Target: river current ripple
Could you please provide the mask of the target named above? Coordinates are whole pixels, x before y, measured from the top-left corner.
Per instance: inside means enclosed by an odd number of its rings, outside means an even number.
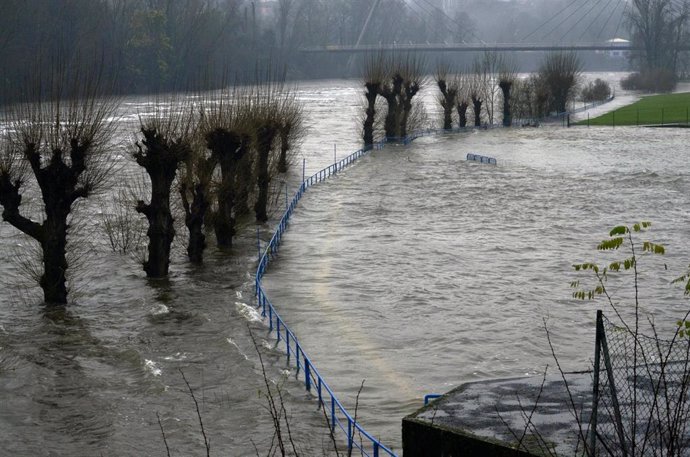
[[[264,279],[265,290],[324,377],[351,410],[363,379],[357,419],[385,444],[400,450],[400,419],[421,405],[424,394],[446,391],[464,381],[540,374],[553,361],[544,333],[545,318],[561,363],[568,369],[587,369],[593,352],[595,310],[605,303],[573,301],[568,283],[576,278],[570,264],[598,258],[595,247],[613,225],[651,219],[655,224],[645,238],[665,244],[669,253],[660,260],[644,259],[642,305],[662,328],[669,328],[687,305],[681,290],[667,283],[688,265],[690,182],[686,129],[606,128],[549,128],[493,130],[425,137],[406,147],[392,145],[372,153],[335,178],[308,191],[295,212],[279,254]],[[256,227],[248,226],[230,255],[212,249],[203,268],[188,267],[179,248],[168,281],[147,281],[135,260],[107,252],[93,211],[110,211],[106,197],[82,208],[82,220],[93,232],[85,266],[74,280],[80,294],[65,313],[45,313],[15,285],[16,255],[27,242],[6,224],[0,224],[0,275],[5,292],[0,299],[0,455],[164,455],[165,451],[156,414],[160,416],[173,455],[201,455],[204,450],[194,406],[178,370],[182,370],[196,392],[214,455],[255,455],[254,444],[264,456],[272,437],[271,419],[264,409],[261,369],[247,329],[252,328],[264,355],[270,380],[282,383],[298,444],[306,456],[324,453],[323,419],[285,362],[252,306]],[[350,81],[304,84],[298,92],[306,105],[310,129],[287,185],[293,190],[301,175],[301,158],[307,159],[307,175],[357,148],[357,86]],[[612,281],[611,288],[627,310],[631,280]],[[467,152],[497,157],[498,167],[466,162]],[[274,226],[270,223],[259,228],[266,241]],[[134,98],[124,110],[138,107]]]

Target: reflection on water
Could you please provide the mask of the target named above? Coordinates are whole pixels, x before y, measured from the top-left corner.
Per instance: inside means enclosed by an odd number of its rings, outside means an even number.
[[[666,279],[687,264],[688,151],[684,131],[633,129],[540,129],[486,131],[425,138],[408,147],[393,146],[373,153],[331,181],[309,190],[298,208],[277,259],[264,280],[269,295],[346,407],[353,408],[358,387],[365,380],[357,414],[368,431],[399,450],[400,419],[420,406],[424,393],[444,392],[462,381],[539,373],[550,359],[543,335],[542,318],[547,317],[566,367],[585,368],[592,352],[594,310],[597,304],[570,301],[571,263],[592,258],[595,244],[613,224],[648,219],[656,224],[649,236],[668,246]],[[295,434],[305,433],[305,455],[320,454],[327,443],[314,431],[324,422],[292,371],[284,380],[285,360],[252,306],[256,232],[250,225],[230,254],[211,250],[203,267],[188,266],[179,247],[168,281],[147,281],[138,262],[106,251],[93,210],[108,211],[107,204],[91,202],[80,207],[86,226],[92,228],[92,262],[74,278],[82,293],[67,311],[46,312],[28,300],[16,300],[8,274],[14,270],[10,247],[23,242],[9,225],[0,223],[0,278],[6,291],[0,301],[0,447],[9,455],[160,455],[165,451],[156,414],[160,415],[173,455],[194,455],[205,449],[193,403],[178,371],[183,370],[198,397],[214,455],[254,455],[254,444],[264,453],[272,442],[272,420],[263,407],[261,369],[246,326],[252,328],[265,352],[270,377],[284,386]],[[359,101],[355,82],[327,81],[302,86],[298,95],[305,100],[310,130],[296,163],[306,159],[307,175],[332,162],[336,142],[339,157],[358,148],[358,130],[354,122]],[[642,305],[657,312],[657,322],[674,321],[683,302],[679,293],[655,282],[646,292]],[[120,139],[123,144],[129,140],[141,99],[128,99]],[[498,167],[465,162],[468,151],[498,158]],[[293,189],[302,172],[299,165],[286,180]],[[121,148],[117,153],[127,173],[134,173]],[[273,228],[270,223],[259,228],[264,242]],[[624,295],[627,289],[619,284],[614,291]]]

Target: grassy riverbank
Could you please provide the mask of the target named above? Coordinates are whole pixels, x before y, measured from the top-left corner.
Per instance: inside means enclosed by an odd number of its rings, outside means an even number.
[[[633,125],[655,125],[678,124],[688,124],[690,120],[690,93],[675,93],[669,94],[646,96],[632,104],[592,119],[580,121],[578,125],[616,126]]]

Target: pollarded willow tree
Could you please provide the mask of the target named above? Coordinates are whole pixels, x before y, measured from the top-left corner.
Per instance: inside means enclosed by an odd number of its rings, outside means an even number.
[[[7,129],[4,134],[0,151],[0,203],[3,207],[2,219],[39,243],[42,254],[43,272],[39,280],[46,303],[50,305],[66,304],[68,299],[67,273],[69,268],[67,257],[70,222],[76,201],[90,197],[102,188],[114,164],[106,155],[108,143],[114,131],[113,119],[117,104],[115,100],[103,97],[103,88],[99,77],[85,76],[64,77],[64,72],[58,71],[47,96],[41,89],[41,83],[30,89],[38,89],[35,94],[29,89],[30,101],[12,106],[8,110]],[[42,211],[34,214],[22,212],[23,199],[35,185],[41,193]]]
[[[173,101],[169,101],[170,110],[164,110],[160,104],[154,108],[155,115],[149,118],[140,118],[141,140],[135,142],[136,149],[131,153],[137,163],[145,169],[150,178],[151,196],[148,203],[142,200],[137,201],[136,210],[147,218],[149,226],[147,232],[149,240],[148,257],[143,263],[144,270],[149,278],[162,278],[168,275],[170,260],[171,245],[175,235],[174,220],[171,210],[171,191],[179,167],[191,155],[195,126],[192,107],[188,105],[179,106]]]
[[[236,208],[238,190],[237,183],[242,161],[252,153],[251,146],[251,99],[246,95],[235,92],[233,96],[222,98],[216,108],[208,111],[202,131],[207,147],[211,153],[211,157],[220,169],[220,181],[216,187],[215,195],[216,209],[213,214],[213,223],[217,244],[223,247],[231,247],[233,238],[236,234]]]
[[[363,74],[363,83],[365,87],[365,95],[366,104],[365,115],[363,123],[363,139],[365,148],[371,148],[374,142],[374,126],[376,118],[376,102],[380,92],[381,86],[386,78],[386,73],[384,67],[381,63],[380,56],[372,56],[366,56]]]
[[[369,141],[373,142],[373,138],[376,110],[376,98],[380,96],[385,100],[387,108],[384,121],[384,129],[385,137],[390,140],[401,139],[408,135],[409,124],[414,114],[415,105],[413,100],[425,83],[425,62],[417,57],[408,54],[404,57],[395,56],[389,57],[370,58],[365,66],[364,83],[366,89],[365,96],[367,100],[367,105],[363,128],[365,146],[370,145]]]
[[[544,86],[548,90],[550,102],[549,109],[556,112],[561,113],[566,111],[568,103],[575,97],[577,87],[581,78],[581,73],[582,65],[581,61],[575,52],[571,51],[565,52],[560,51],[556,52],[552,52],[546,55],[538,70],[538,82]]]
[[[187,252],[189,260],[193,263],[201,263],[203,259],[203,253],[207,245],[204,229],[208,212],[211,206],[211,196],[212,180],[215,163],[197,134],[189,155],[185,159],[179,178],[179,192],[183,209],[185,213],[185,224],[188,230],[188,237]]]
[[[459,89],[457,79],[453,79],[449,74],[450,70],[449,64],[441,63],[437,66],[435,77],[435,81],[441,93],[442,94],[438,97],[438,101],[443,110],[443,129],[448,130],[452,129],[453,119],[452,115],[457,103],[458,93]]]
[[[499,67],[498,86],[502,93],[503,109],[503,114],[502,125],[509,128],[512,124],[512,119],[513,117],[511,108],[512,106],[511,100],[512,92],[511,92],[517,78],[517,67],[514,62],[503,56]]]

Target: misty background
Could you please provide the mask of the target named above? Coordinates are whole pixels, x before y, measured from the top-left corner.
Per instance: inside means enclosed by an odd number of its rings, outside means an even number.
[[[0,4],[0,77],[4,99],[15,97],[28,78],[38,78],[51,72],[57,61],[77,66],[96,61],[112,81],[114,91],[120,93],[141,93],[212,88],[228,82],[249,80],[264,68],[281,68],[289,79],[302,79],[359,76],[359,65],[348,65],[348,54],[309,53],[299,52],[306,47],[355,44],[362,33],[361,44],[492,43],[590,43],[628,36],[624,18],[626,0],[380,0],[372,14],[366,33],[361,32],[375,0],[4,0]],[[627,69],[627,62],[601,53],[581,53],[586,69]],[[461,67],[475,58],[469,53],[435,53],[425,57],[431,63],[443,59]],[[542,53],[523,53],[516,60],[522,71],[531,71],[542,58]]]

